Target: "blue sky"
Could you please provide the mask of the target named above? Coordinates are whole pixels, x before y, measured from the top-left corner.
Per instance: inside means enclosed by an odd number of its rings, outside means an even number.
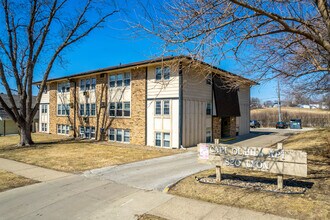
[[[105,67],[132,62],[154,58],[162,54],[161,43],[158,39],[150,37],[146,38],[136,37],[132,32],[122,21],[121,15],[117,14],[111,18],[107,25],[102,29],[97,30],[81,41],[69,49],[64,52],[64,64],[55,66],[49,77],[49,78],[53,78]],[[258,86],[254,86],[251,90],[251,97],[258,97],[263,101],[276,99],[276,83],[269,81]],[[225,70],[238,74],[241,72],[239,68],[237,69],[238,64],[231,60],[223,60],[219,67]],[[41,79],[41,75],[37,73],[34,80],[36,81]]]

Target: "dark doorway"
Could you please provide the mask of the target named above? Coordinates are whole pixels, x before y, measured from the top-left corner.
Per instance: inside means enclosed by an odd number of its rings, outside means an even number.
[[[230,117],[222,117],[221,120],[221,138],[225,138],[230,137]]]

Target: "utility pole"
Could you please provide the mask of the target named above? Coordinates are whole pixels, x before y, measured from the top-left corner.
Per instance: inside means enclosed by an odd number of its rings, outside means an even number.
[[[282,121],[281,118],[281,104],[280,91],[280,87],[279,78],[278,80],[278,86],[277,90],[278,94],[278,121],[281,122]]]

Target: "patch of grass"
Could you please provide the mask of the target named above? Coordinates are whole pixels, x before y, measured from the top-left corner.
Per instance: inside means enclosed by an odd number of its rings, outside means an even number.
[[[39,182],[34,180],[33,180],[17,175],[10,172],[4,171],[5,170],[0,170],[0,192],[14,188],[20,187],[32,184]]]
[[[308,154],[308,174],[307,178],[286,176],[285,179],[295,182],[306,182],[306,185],[313,185],[307,190],[305,194],[280,194],[272,192],[259,191],[251,189],[220,185],[203,184],[196,181],[194,176],[201,177],[209,176],[215,174],[215,169],[213,169],[199,173],[184,179],[169,190],[171,194],[197,199],[220,204],[250,209],[282,216],[301,219],[330,219],[330,159],[329,155],[330,149],[329,139],[330,135],[330,129],[321,129],[297,134],[290,137],[284,141],[284,149],[306,150]],[[255,181],[261,178],[275,179],[276,175],[260,172],[255,172],[242,169],[238,169],[227,167],[222,167],[222,172],[229,177],[238,175],[255,177]]]
[[[152,147],[147,147],[128,145],[121,145],[115,146],[107,142],[97,142],[73,140],[65,140],[63,141],[50,143],[42,143],[32,146],[23,148],[14,146],[0,147],[0,157],[14,160],[60,171],[71,172],[75,173],[92,169],[108,166],[132,162],[180,153],[180,150],[163,149]],[[48,136],[48,141],[51,142],[55,139],[49,139],[53,136]],[[43,137],[41,137],[37,140],[44,141]],[[0,137],[0,142],[2,142],[2,137]]]
[[[70,139],[69,138],[68,136],[52,134],[38,133],[33,133],[32,136],[32,140],[36,143],[49,142],[54,141],[54,142],[58,141]],[[0,139],[0,149],[11,147],[12,147],[18,144],[20,139],[20,136],[18,135],[11,135],[7,136],[1,136]]]

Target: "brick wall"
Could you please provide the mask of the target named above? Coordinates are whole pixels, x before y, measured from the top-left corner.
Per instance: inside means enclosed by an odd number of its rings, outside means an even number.
[[[216,139],[220,139],[221,137],[221,118],[219,117],[212,117],[212,123],[213,127],[212,128],[212,132],[213,140]]]

